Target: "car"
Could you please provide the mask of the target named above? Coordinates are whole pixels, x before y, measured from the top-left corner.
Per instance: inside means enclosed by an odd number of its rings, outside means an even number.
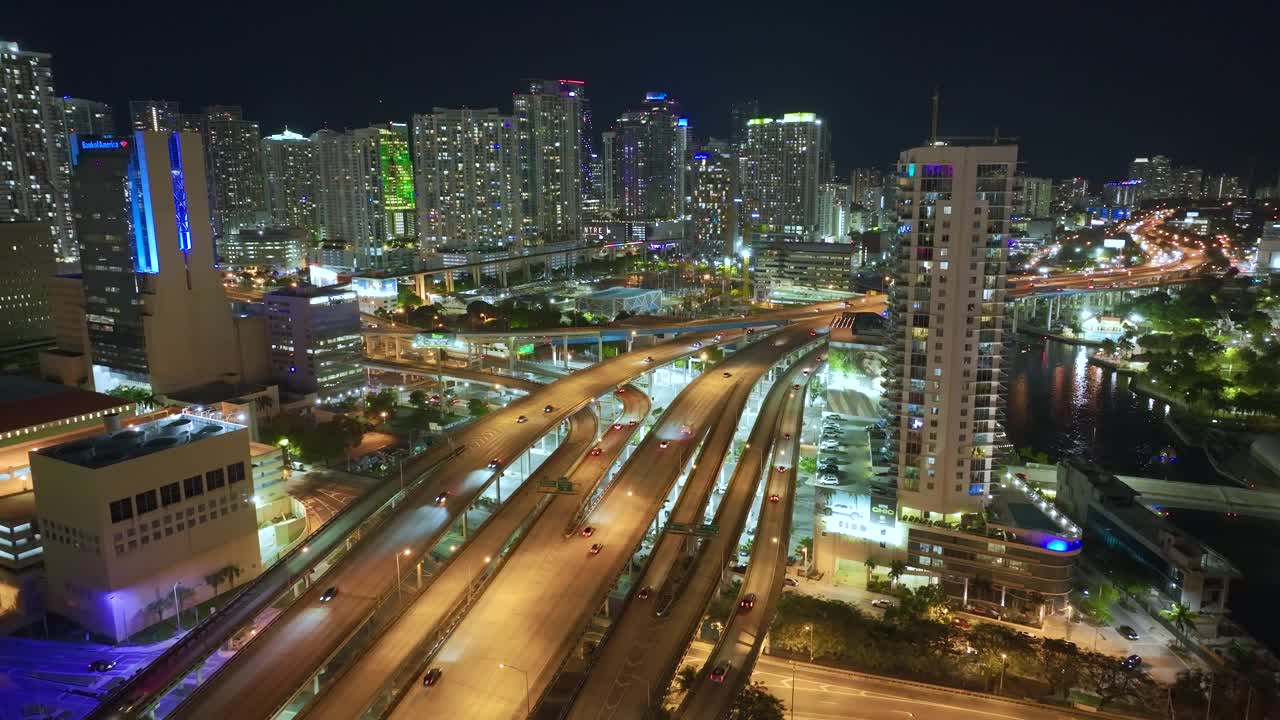
[[[597,555],[602,551],[603,545],[599,543],[596,543],[591,546],[589,553],[591,555]]]
[[[659,443],[660,450],[661,449],[666,449],[669,445],[669,441],[665,440],[664,440]]]
[[[443,400],[440,395],[433,395],[428,399],[432,403],[439,403]]]
[[[746,572],[747,568],[747,564],[739,564],[730,567],[731,572],[738,574],[742,574]]]
[[[651,597],[652,593],[652,587],[647,586],[640,589],[637,594],[637,599],[642,600],[646,600]]]
[[[527,422],[528,418],[524,415],[519,415],[516,421],[518,423],[523,423]]]
[[[643,361],[644,363],[649,364],[653,363],[654,359],[650,356],[646,356]]]
[[[802,373],[803,375],[808,376],[810,373],[811,372],[807,369],[806,369],[802,371]]]
[[[731,666],[729,663],[719,663],[714,667],[709,676],[710,680],[715,683],[723,683]]]
[[[784,465],[779,464],[781,465],[776,466],[779,473],[783,473],[787,472],[787,467]]]
[[[432,686],[438,682],[442,674],[442,670],[438,667],[435,667],[428,670],[424,675],[422,681],[422,686]]]
[[[740,613],[745,613],[753,609],[756,599],[756,595],[753,593],[749,593],[739,601],[738,608]]]
[[[757,331],[753,328],[748,328],[745,330],[745,334],[749,335],[753,334]]]
[[[581,537],[591,537],[594,533],[595,530],[593,526],[586,526],[580,531]]]
[[[434,503],[438,506],[445,506],[448,501],[448,492],[442,492],[436,496]]]
[[[784,439],[791,439],[792,435],[790,432],[784,432],[783,435]]]
[[[780,496],[776,494],[771,494],[768,498],[770,503],[776,503],[780,502]]]
[[[832,478],[822,477],[824,478],[818,478],[816,481],[818,485],[829,486],[839,485],[838,479]]]
[[[554,409],[553,405],[547,404],[549,405],[544,406],[544,413],[551,413]]]
[[[626,390],[625,387],[618,387],[616,390],[616,394],[625,394]]]
[[[729,372],[723,372],[722,375],[723,378],[729,378],[733,375]]]
[[[693,431],[691,427],[687,425],[683,425],[680,429],[680,433],[685,436],[688,436],[692,435]]]
[[[493,458],[488,464],[488,468],[495,469],[501,466],[501,460],[497,458]]]
[[[638,420],[634,419],[632,419],[627,422],[628,427],[632,427],[633,428],[637,426],[638,424]]]
[[[1133,654],[1121,660],[1121,665],[1127,669],[1132,670],[1138,669],[1142,664],[1142,659],[1140,655]]]
[[[598,456],[602,455],[602,448],[598,446],[593,448],[590,452],[590,456]]]
[[[962,630],[969,630],[971,627],[971,623],[966,619],[959,617],[953,617],[951,620],[951,625],[956,628]]]
[[[793,384],[792,389],[795,390],[799,390],[801,387],[801,385],[797,383],[798,384]]]
[[[333,600],[338,595],[338,588],[335,586],[331,586],[324,591],[320,597],[320,603],[327,603]]]
[[[89,671],[96,672],[107,672],[116,667],[117,663],[112,660],[106,660],[100,659],[92,662],[88,665]]]
[[[811,330],[809,334],[812,337],[816,337],[818,334],[816,330]]]
[[[1126,625],[1121,625],[1116,628],[1119,633],[1128,640],[1135,641],[1141,638],[1140,637],[1136,630],[1130,626]]]
[[[871,601],[871,605],[876,608],[885,609],[894,608],[896,604],[889,600],[877,598]]]
[[[614,423],[613,425],[613,429],[618,430],[622,429],[623,428],[623,424],[619,422],[620,423]]]
[[[694,341],[696,342],[692,343],[690,347],[693,349],[698,349],[702,347],[702,343],[699,341]]]
[[[784,577],[783,581],[783,585],[787,587],[798,587],[798,581],[793,578],[789,577]]]

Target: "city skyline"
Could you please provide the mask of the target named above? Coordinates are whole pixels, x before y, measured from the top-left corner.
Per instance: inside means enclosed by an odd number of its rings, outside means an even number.
[[[1101,81],[1095,62],[1078,60],[1116,52],[1087,16],[1057,18],[1051,9],[1020,8],[1017,14],[970,17],[944,10],[915,26],[914,36],[955,26],[954,50],[946,63],[933,63],[931,53],[902,53],[888,33],[855,33],[844,27],[901,25],[895,10],[830,7],[813,11],[830,21],[806,26],[802,52],[774,54],[746,53],[772,30],[753,12],[726,14],[707,8],[708,30],[670,33],[643,17],[627,27],[638,37],[658,38],[646,53],[618,54],[609,18],[512,8],[509,22],[485,25],[479,39],[444,38],[445,47],[474,53],[465,63],[427,63],[412,55],[412,31],[423,26],[411,12],[392,27],[381,23],[377,14],[331,23],[263,11],[259,21],[307,32],[316,47],[345,48],[342,52],[287,53],[269,46],[232,53],[200,53],[176,64],[160,46],[134,45],[122,53],[88,27],[56,22],[47,9],[28,2],[17,9],[11,41],[53,55],[58,93],[109,102],[123,121],[128,101],[152,97],[177,100],[189,108],[235,103],[269,135],[288,128],[305,134],[326,127],[337,130],[410,119],[437,106],[512,109],[507,98],[528,77],[584,79],[591,88],[596,134],[605,129],[645,91],[662,89],[681,99],[695,137],[730,137],[730,104],[758,97],[762,116],[813,111],[831,122],[837,173],[864,166],[888,166],[899,148],[916,145],[928,135],[929,97],[941,87],[943,135],[1016,135],[1027,174],[1054,177],[1083,175],[1096,182],[1120,179],[1133,157],[1166,153],[1182,164],[1239,175],[1249,184],[1272,184],[1279,155],[1263,145],[1272,97],[1259,95],[1256,113],[1228,113],[1207,105],[1203,112],[1150,113],[1151,103],[1184,106],[1177,96],[1243,97],[1249,80],[1219,70],[1194,50],[1195,37],[1216,32],[1232,48],[1235,67],[1262,61],[1261,28],[1221,14],[1190,27],[1174,18],[1148,17],[1139,9],[1110,9],[1115,26],[1141,22],[1144,29],[1115,60],[1177,78],[1173,85]],[[552,27],[554,20],[572,28],[573,44],[543,45],[533,58],[518,49],[522,36]],[[977,40],[987,35],[966,32],[980,23],[997,23],[989,31],[1036,49],[1034,54],[1012,52]],[[216,17],[192,36],[192,45],[218,48],[233,31]],[[430,23],[471,28],[480,18],[466,10],[444,8]],[[404,68],[403,72],[368,73],[350,59],[375,50],[386,67]],[[847,69],[845,82],[825,71],[834,63]],[[141,30],[159,22],[140,13]]]

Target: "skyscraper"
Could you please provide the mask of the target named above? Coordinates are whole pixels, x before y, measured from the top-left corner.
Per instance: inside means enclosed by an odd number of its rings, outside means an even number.
[[[206,148],[210,207],[215,240],[245,228],[258,226],[263,222],[264,202],[262,160],[259,146],[261,139],[258,123],[244,119],[239,106],[212,106],[205,109],[204,143]]]
[[[55,336],[48,286],[55,274],[56,245],[46,223],[0,223],[0,347]]]
[[[518,134],[521,181],[522,215],[525,235],[529,238],[549,242],[580,239],[581,230],[582,139],[584,82],[575,80],[530,80],[524,93],[517,93],[513,98]]]
[[[315,151],[316,169],[317,236],[320,242],[351,242],[346,234],[345,219],[350,214],[351,180],[349,173],[350,138],[343,133],[323,128],[310,136]]]
[[[753,118],[747,122],[747,142],[741,153],[742,192],[745,205],[743,223],[753,226],[758,233],[790,236],[796,239],[809,239],[817,231],[818,187],[828,169],[828,150],[822,120],[812,113],[787,113],[781,119]]]
[[[109,104],[81,98],[63,97],[61,101],[65,132],[83,135],[107,135],[116,133],[113,108]]]
[[[316,146],[320,233],[325,242],[342,242],[351,245],[356,268],[377,269],[397,266],[406,258],[417,256],[417,239],[413,173],[407,126],[398,122],[339,133],[325,129],[312,135]]]
[[[260,144],[264,178],[265,209],[273,225],[304,229],[312,241],[318,239],[318,228],[316,188],[318,171],[316,146],[308,137],[286,130],[281,133],[263,138]]]
[[[696,248],[706,256],[713,257],[736,255],[738,238],[737,205],[738,160],[736,151],[726,144],[713,142],[703,146],[693,153],[689,162],[689,203],[688,210],[692,223],[692,239]]]
[[[1053,182],[1050,178],[1021,177],[1018,182],[1015,198],[1015,212],[1023,217],[1032,218],[1044,218],[1050,216],[1052,211],[1053,189]]]
[[[1244,196],[1243,189],[1238,177],[1224,174],[1214,174],[1205,177],[1202,193],[1203,199],[1222,200],[1232,200]]]
[[[670,220],[682,217],[685,196],[684,179],[688,120],[681,116],[678,103],[664,92],[648,92],[642,110],[625,112],[615,124],[612,132],[613,196],[620,217],[629,220]]]
[[[435,108],[432,113],[415,115],[413,121],[418,224],[423,251],[439,249],[471,250],[517,244],[521,236],[519,173],[515,119],[491,108],[479,110]]]
[[[199,134],[139,132],[120,138],[72,138],[74,165],[73,201],[81,254],[85,307],[95,388],[104,392],[122,383],[147,387],[161,395],[237,376],[238,356],[232,321],[214,259],[208,212],[204,152]]]
[[[1073,207],[1084,203],[1088,192],[1088,182],[1086,178],[1080,177],[1075,177],[1061,180],[1054,185],[1055,210],[1062,212],[1067,211]]]
[[[1142,180],[1140,195],[1144,198],[1157,199],[1164,199],[1170,197],[1170,160],[1167,156],[1156,155],[1149,158],[1145,157],[1138,157],[1129,164],[1129,179],[1137,179]]]
[[[176,101],[160,100],[136,100],[129,103],[132,129],[156,132],[170,132],[184,129],[184,122],[181,115],[179,105]]]
[[[846,243],[850,241],[849,235],[850,229],[849,221],[850,215],[850,189],[848,185],[840,183],[823,183],[819,187],[817,239],[827,242]]]
[[[1203,175],[1202,170],[1195,168],[1175,168],[1171,174],[1171,186],[1170,191],[1171,197],[1197,200],[1202,196]]]
[[[963,146],[940,145],[913,148],[900,154],[898,189],[898,265],[890,295],[889,360],[884,401],[889,420],[891,462],[897,482],[901,514],[939,513],[949,519],[980,508],[991,483],[996,451],[1005,443],[1000,418],[1005,401],[1001,384],[1005,370],[1007,237],[1014,193],[1017,147],[1013,145]]]
[[[54,89],[51,55],[44,53],[21,50],[16,43],[0,41],[0,78],[4,78],[0,95],[0,222],[33,222],[47,225],[61,256],[75,257],[74,231],[70,217],[68,153],[61,102]]]

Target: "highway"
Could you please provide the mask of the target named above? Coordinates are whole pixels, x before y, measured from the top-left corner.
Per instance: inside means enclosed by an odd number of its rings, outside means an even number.
[[[828,321],[823,317],[793,326],[744,348],[694,380],[659,417],[656,424],[615,477],[608,493],[582,524],[595,529],[591,538],[575,533],[565,538],[565,524],[574,517],[571,511],[560,524],[548,513],[513,555],[493,585],[436,657],[435,664],[443,670],[443,678],[432,688],[415,687],[394,711],[392,718],[448,717],[469,718],[520,718],[554,678],[564,657],[571,651],[637,547],[680,472],[687,467],[712,418],[721,417],[732,390],[739,384],[750,386],[779,357],[813,339],[808,334]],[[588,550],[596,543],[602,545],[597,555]],[[680,432],[684,426],[693,430],[691,435]]]
[[[686,696],[680,710],[680,717],[697,718],[720,718],[727,714],[740,689],[746,682],[774,618],[785,575],[799,456],[807,384],[820,362],[814,362],[801,391],[790,391],[775,436],[772,464],[786,472],[769,472],[756,528],[750,559],[738,597],[739,607],[745,598],[754,598],[754,605],[747,611],[734,613],[727,622],[715,651],[694,687]],[[722,664],[728,671],[722,682],[711,682],[707,677],[708,671]],[[782,542],[770,542],[779,537]]]
[[[950,691],[944,688],[919,684],[906,684],[801,662],[793,664],[785,659],[761,655],[750,680],[761,683],[788,707],[787,718],[793,717],[791,709],[794,686],[794,719],[799,720],[1077,720],[1100,715],[998,699],[994,697]],[[696,642],[686,660],[698,662],[707,658],[710,648],[705,644]],[[689,720],[710,720],[713,716],[686,715]]]
[[[816,348],[782,374],[767,395],[716,515],[720,532],[705,539],[676,601],[659,616],[651,604],[634,598],[617,618],[605,644],[591,661],[586,680],[577,694],[567,717],[573,720],[599,720],[603,718],[643,718],[651,704],[660,696],[723,574],[728,560],[736,549],[762,476],[775,472],[772,445],[782,411],[788,400],[804,394],[791,386],[805,382],[804,369],[813,367],[822,350]],[[682,542],[683,538],[664,534],[661,543]],[[806,333],[798,333],[801,341],[793,349],[813,339]],[[647,568],[641,587],[650,584]],[[767,541],[757,533],[756,542]]]
[[[636,428],[628,426],[630,420],[640,421],[649,413],[650,399],[635,387],[628,385],[626,393],[620,395],[624,408],[620,416],[606,422],[623,424],[621,429],[604,433],[598,445],[602,451],[600,456],[581,453],[557,453],[547,460],[481,531],[459,550],[459,554],[440,576],[414,603],[340,679],[316,699],[298,718],[344,720],[355,717],[368,705],[385,680],[415,656],[414,651],[422,639],[438,626],[453,607],[467,596],[469,581],[479,573],[488,559],[493,558],[518,526],[538,507],[544,507],[535,528],[564,527],[564,520],[556,521],[567,508],[571,512],[577,498],[545,494],[537,491],[537,480],[556,480],[567,476],[579,483],[580,492],[588,493],[619,457]],[[505,565],[498,577],[504,577],[509,571]],[[476,600],[483,601],[484,594],[478,594]]]

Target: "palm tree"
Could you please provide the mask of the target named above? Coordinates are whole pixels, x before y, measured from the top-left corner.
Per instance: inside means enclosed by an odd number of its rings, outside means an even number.
[[[905,572],[906,568],[905,563],[899,560],[894,560],[891,564],[888,573],[887,573],[892,585],[896,587],[898,581]]]
[[[229,564],[221,570],[230,583],[231,589],[234,589],[235,585],[235,579],[239,577],[242,573],[242,569],[237,565],[233,564]]]
[[[692,665],[685,665],[676,673],[676,684],[680,691],[687,692],[692,688],[696,680],[697,672]]]
[[[195,589],[180,585],[175,588],[176,600],[176,606],[175,615],[180,615],[185,605],[187,600],[191,598],[195,593]]]
[[[1190,607],[1181,603],[1174,603],[1170,608],[1160,611],[1160,615],[1171,623],[1179,630],[1178,643],[1182,645],[1189,629],[1198,618],[1198,614],[1192,611]]]
[[[877,567],[877,563],[874,559],[869,557],[863,562],[867,573],[867,583],[869,584],[872,575]]]
[[[204,580],[213,590],[215,597],[218,593],[218,588],[220,584],[228,579],[225,568],[220,568],[214,572],[204,576]]]
[[[157,617],[157,622],[164,621],[164,613],[174,602],[172,596],[165,594],[160,596],[154,601],[145,606],[146,612],[154,612]]]

